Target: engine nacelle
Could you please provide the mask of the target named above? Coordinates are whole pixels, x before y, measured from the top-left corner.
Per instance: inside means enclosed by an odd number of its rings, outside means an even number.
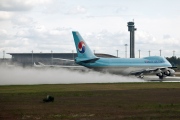
[[[159,69],[154,72],[157,74],[162,73],[162,70]]]
[[[164,75],[162,74],[164,73],[160,72],[155,75],[162,77]]]
[[[174,76],[175,72],[173,69],[169,69],[165,71],[164,70],[164,74],[168,76]]]
[[[159,69],[155,72],[157,74],[155,75],[162,77],[163,75],[163,71]]]

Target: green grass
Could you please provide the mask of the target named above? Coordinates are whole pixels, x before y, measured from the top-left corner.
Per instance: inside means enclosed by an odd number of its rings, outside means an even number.
[[[69,119],[71,120],[84,119],[91,120],[108,119],[108,120],[115,119],[129,119],[127,120],[136,119],[136,120],[143,119],[179,119],[180,117],[180,83],[164,83],[158,82],[156,83],[134,83],[100,84],[78,84],[44,85],[24,85],[20,86],[16,85],[10,86],[0,86],[0,119],[4,120],[13,119],[26,119],[31,120],[36,119],[57,120],[61,119],[65,120]],[[51,95],[55,97],[55,101],[52,103],[43,103],[42,99],[46,97],[47,94]]]
[[[144,82],[146,83],[107,83],[99,84],[101,83],[93,84],[63,84],[57,85],[59,84],[51,85],[20,85],[4,86],[0,86],[0,93],[29,93],[46,92],[57,92],[74,91],[88,91],[105,90],[124,90],[141,89],[145,89],[170,88],[180,88],[180,83],[170,83],[154,82],[156,83],[150,82],[151,83]]]

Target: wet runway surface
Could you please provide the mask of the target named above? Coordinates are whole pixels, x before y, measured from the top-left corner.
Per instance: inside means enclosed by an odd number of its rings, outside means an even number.
[[[166,77],[163,79],[162,80],[160,79],[156,76],[145,76],[144,79],[146,83],[146,81],[149,82],[180,82],[180,77]]]

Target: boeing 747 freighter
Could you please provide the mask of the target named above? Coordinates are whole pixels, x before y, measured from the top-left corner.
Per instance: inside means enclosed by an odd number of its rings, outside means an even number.
[[[103,71],[116,74],[131,75],[135,75],[141,78],[145,77],[144,76],[144,73],[153,73],[158,76],[159,76],[160,79],[162,79],[167,76],[174,76],[175,72],[172,68],[172,66],[166,59],[166,58],[159,56],[153,56],[141,58],[102,58],[95,56],[93,52],[91,51],[89,47],[79,33],[80,32],[74,31],[72,32],[76,48],[78,57],[75,58],[75,62],[80,65],[84,66],[91,69],[99,71]]]

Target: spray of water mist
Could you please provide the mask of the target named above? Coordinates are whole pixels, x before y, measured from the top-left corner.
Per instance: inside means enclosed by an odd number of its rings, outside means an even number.
[[[45,69],[25,68],[16,67],[10,68],[6,68],[0,67],[0,85],[22,85],[41,84],[62,84],[81,83],[108,83],[127,82],[142,82],[144,81],[135,77],[131,77],[116,75],[112,75],[112,74],[96,72],[94,71],[84,72],[73,70],[74,71],[70,70],[61,68],[57,69]]]

